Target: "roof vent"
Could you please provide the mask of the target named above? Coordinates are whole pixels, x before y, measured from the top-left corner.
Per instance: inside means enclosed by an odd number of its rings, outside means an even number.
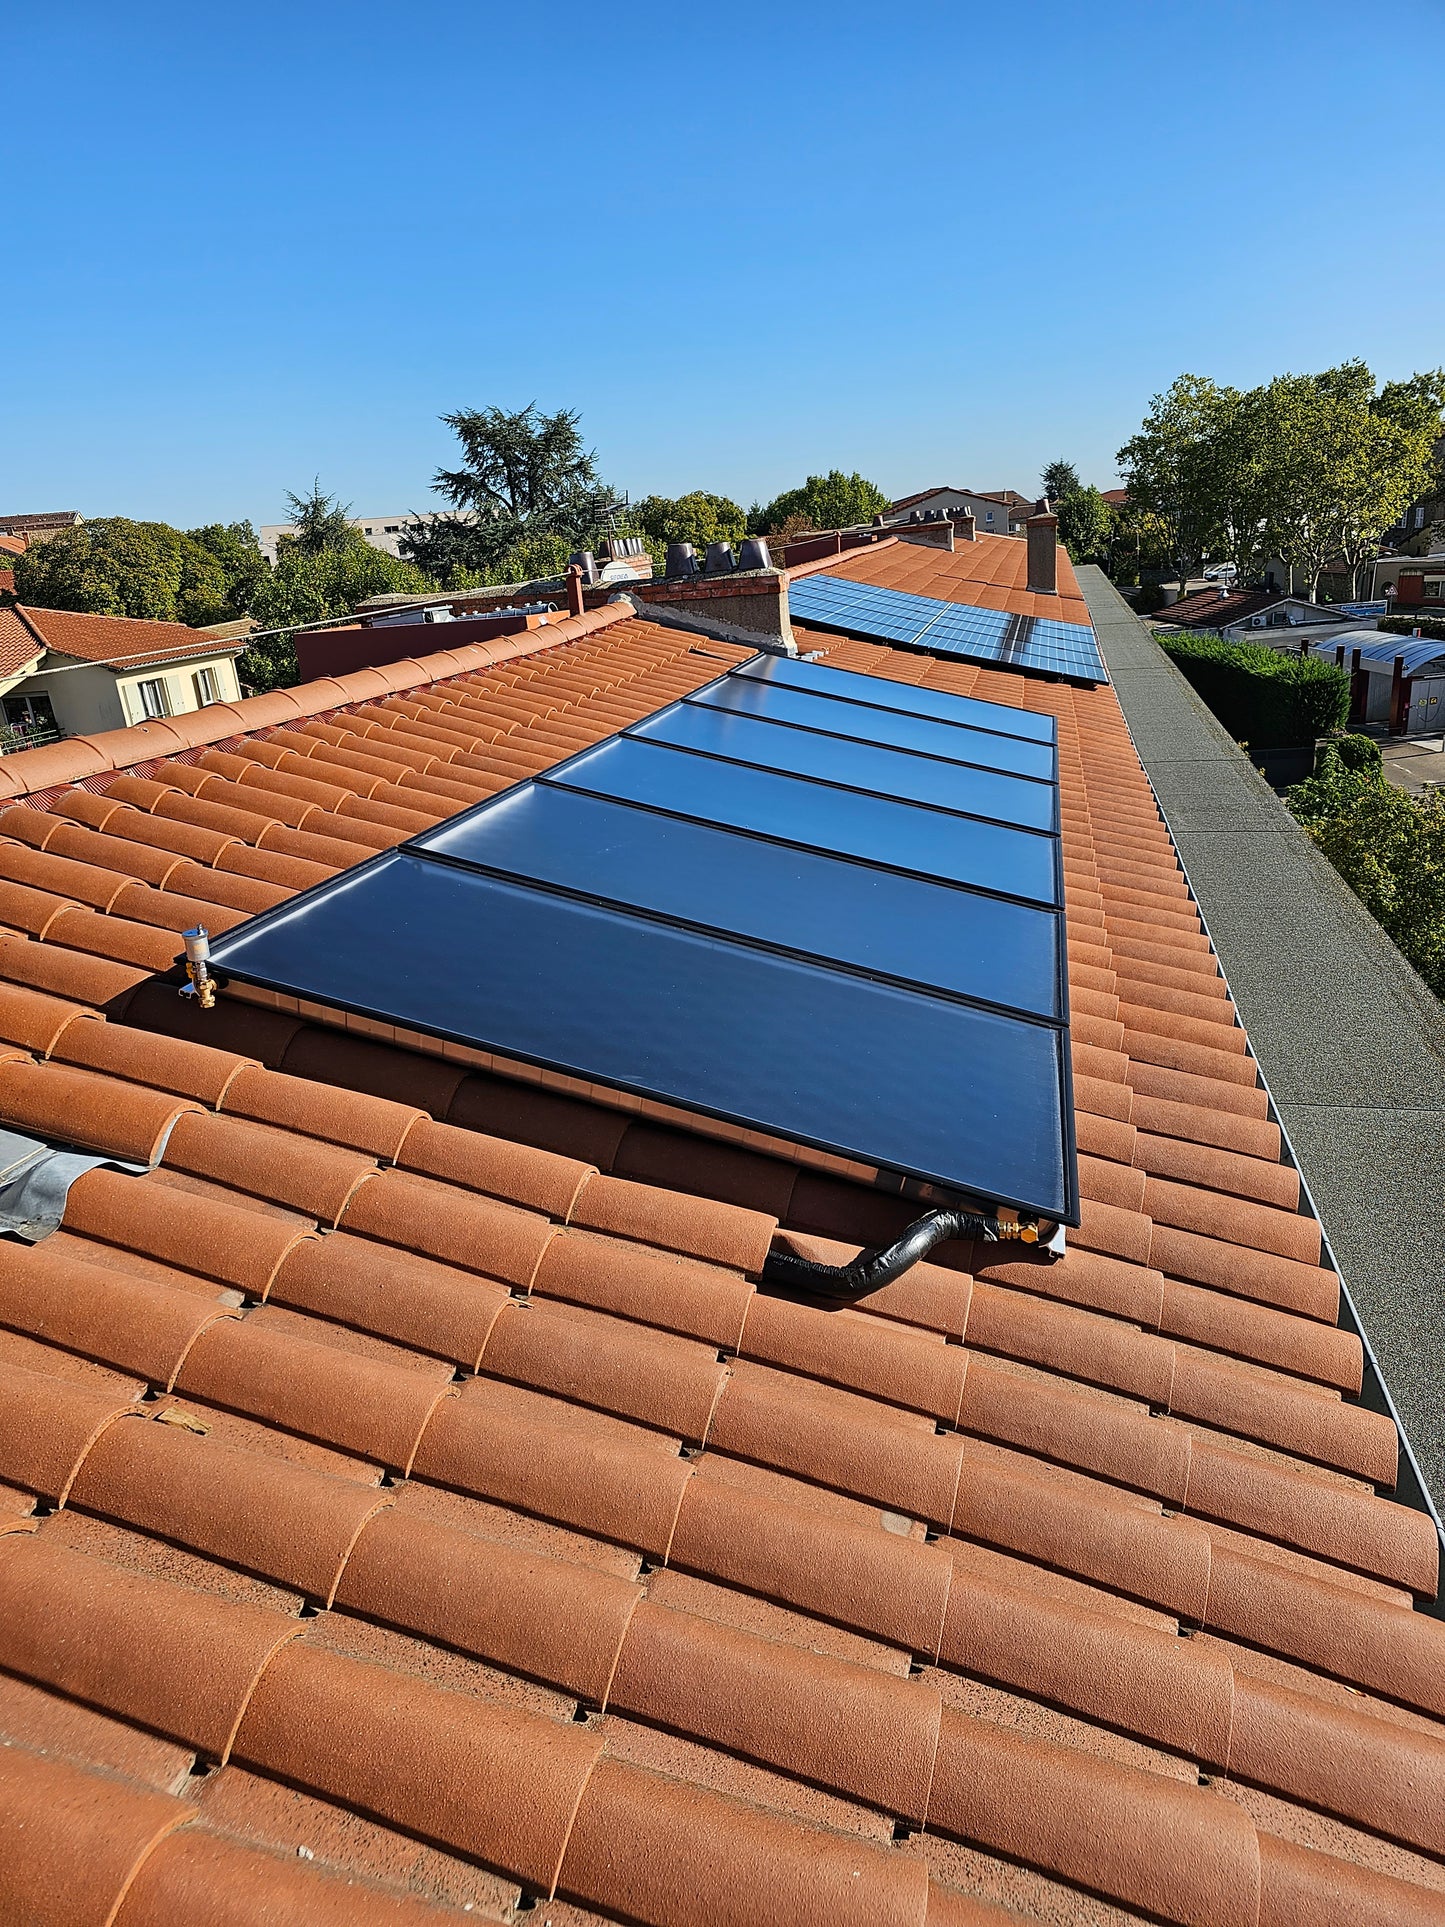
[[[738,565],[741,570],[767,570],[773,568],[767,538],[758,537],[745,540],[741,548]]]
[[[666,577],[695,575],[700,570],[695,546],[687,542],[670,542],[667,547],[666,564]]]
[[[596,584],[599,578],[599,571],[594,553],[589,550],[573,552],[569,559],[569,566],[577,566],[581,568],[584,581],[590,586]]]
[[[727,542],[716,542],[708,545],[705,563],[705,572],[710,575],[733,571],[736,565],[732,545]]]

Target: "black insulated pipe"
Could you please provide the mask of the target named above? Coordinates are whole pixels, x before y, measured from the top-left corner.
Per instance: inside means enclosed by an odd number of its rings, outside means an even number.
[[[828,1296],[858,1297],[893,1282],[942,1243],[955,1237],[991,1242],[1019,1241],[1037,1245],[1040,1239],[1038,1221],[1027,1218],[1004,1220],[978,1213],[954,1209],[938,1209],[916,1220],[889,1246],[861,1254],[848,1265],[832,1266],[807,1260],[777,1248],[769,1252],[760,1275],[763,1282]]]

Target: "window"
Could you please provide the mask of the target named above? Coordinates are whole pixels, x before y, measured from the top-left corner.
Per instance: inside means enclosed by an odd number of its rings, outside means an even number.
[[[202,706],[222,701],[218,672],[212,667],[204,667],[194,673],[194,681],[198,702]]]
[[[161,678],[139,682],[135,687],[142,715],[147,718],[164,718],[169,712],[165,680]]]
[[[1442,599],[1442,593],[1445,589],[1445,580],[1437,578],[1425,581],[1423,588],[1423,595],[1425,599]]]
[[[399,533],[402,525],[396,524],[385,525],[384,533]]]

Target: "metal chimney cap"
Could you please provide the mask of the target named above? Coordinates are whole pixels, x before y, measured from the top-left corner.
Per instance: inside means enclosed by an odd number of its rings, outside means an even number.
[[[667,549],[665,569],[667,577],[694,575],[700,571],[695,546],[688,542],[669,542]]]
[[[745,539],[742,545],[738,562],[739,570],[767,570],[773,568],[767,539],[763,537]]]
[[[736,566],[732,545],[727,542],[710,543],[706,551],[705,570],[708,574],[731,572]]]

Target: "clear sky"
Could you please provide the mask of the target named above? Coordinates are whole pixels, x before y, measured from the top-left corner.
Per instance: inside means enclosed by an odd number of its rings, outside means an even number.
[[[1441,121],[1417,86],[1442,42],[1443,0],[1404,0],[1382,12],[1335,0],[1043,0],[1038,4],[734,4],[720,11],[649,4],[496,6],[491,0],[318,0],[225,7],[76,4],[8,9],[0,34],[0,225],[8,268],[0,316],[0,513],[65,508],[174,520],[282,519],[285,492],[319,478],[365,513],[430,506],[429,477],[453,446],[437,415],[456,406],[577,406],[607,478],[637,494],[711,487],[750,502],[828,467],[860,468],[894,494],[938,483],[1034,489],[1042,462],[1065,455],[1102,486],[1152,394],[1185,368],[1241,384],[1358,355],[1388,377],[1445,361],[1445,266],[1436,207]]]

